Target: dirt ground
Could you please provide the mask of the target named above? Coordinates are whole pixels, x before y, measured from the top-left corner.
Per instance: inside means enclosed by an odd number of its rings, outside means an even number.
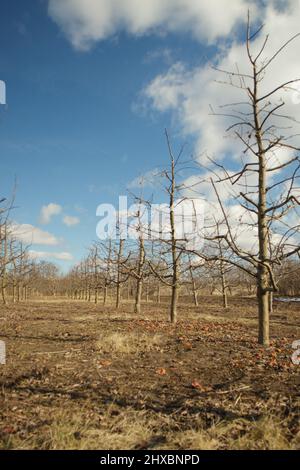
[[[179,311],[179,322],[176,327],[169,325],[167,305],[143,304],[144,313],[138,318],[132,314],[132,304],[126,303],[117,312],[113,306],[105,307],[84,302],[68,302],[61,299],[40,301],[0,307],[0,340],[5,341],[7,350],[7,364],[0,366],[0,448],[5,449],[293,449],[300,449],[299,406],[299,367],[291,362],[293,340],[300,340],[300,304],[276,304],[271,324],[272,345],[266,350],[257,345],[256,299],[230,299],[230,309],[222,310],[220,298],[201,298],[199,307],[181,304]]]

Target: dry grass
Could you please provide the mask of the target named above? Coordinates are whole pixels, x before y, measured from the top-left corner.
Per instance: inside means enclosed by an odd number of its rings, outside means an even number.
[[[141,443],[146,442],[150,439],[153,434],[156,424],[156,417],[154,413],[150,415],[142,411],[136,411],[130,408],[124,412],[115,405],[110,405],[96,419],[94,415],[91,419],[86,412],[68,412],[57,410],[57,413],[52,423],[44,429],[42,438],[37,435],[32,438],[22,441],[17,437],[11,436],[9,441],[6,444],[6,448],[54,450],[111,450],[134,449]]]
[[[98,350],[104,353],[123,356],[124,355],[131,355],[149,352],[153,350],[159,350],[164,340],[163,336],[159,334],[140,334],[132,332],[125,335],[121,332],[116,332],[107,335],[103,333],[99,339],[96,344]]]
[[[206,430],[202,429],[198,430],[190,430],[175,434],[171,438],[177,449],[217,450],[225,449],[230,450],[294,450],[299,449],[300,443],[300,435],[291,436],[284,426],[284,423],[280,421],[277,417],[265,417],[255,422],[250,423],[246,420],[238,419],[231,422],[222,422]]]
[[[84,411],[72,413],[58,410],[53,422],[44,429],[43,437],[35,436],[23,441],[12,435],[5,448],[24,449],[75,450],[113,450],[149,448],[159,450],[281,450],[295,450],[300,448],[300,435],[290,436],[283,423],[276,417],[266,417],[256,422],[251,422],[241,419],[234,420],[229,422],[223,421],[207,429],[201,428],[200,422],[198,428],[179,431],[175,421],[173,417],[148,411],[138,411],[128,407],[125,411],[116,405],[110,405],[97,418],[88,416]]]

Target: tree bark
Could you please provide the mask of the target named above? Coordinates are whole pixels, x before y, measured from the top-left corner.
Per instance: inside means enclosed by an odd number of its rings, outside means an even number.
[[[108,288],[107,286],[104,286],[104,290],[103,301],[103,305],[105,306],[107,302],[107,298]]]
[[[119,309],[121,301],[121,262],[123,249],[124,241],[123,239],[120,239],[119,246],[117,264],[117,285],[116,304],[116,309]]]
[[[198,303],[198,296],[197,291],[196,284],[193,271],[192,266],[190,266],[190,272],[192,287],[193,297],[194,305],[196,306],[200,305]],[[190,261],[189,261],[190,263],[192,262]]]
[[[267,264],[268,254],[268,232],[266,211],[267,207],[266,192],[266,157],[262,137],[261,127],[259,118],[258,95],[257,89],[258,81],[256,66],[255,64],[253,66],[254,76],[253,110],[256,134],[256,140],[258,148],[259,172],[258,193],[258,227],[259,249],[259,262],[257,270],[258,293],[259,327],[258,339],[259,343],[265,346],[269,346],[270,341],[269,334],[269,307],[268,296],[269,288]]]
[[[139,239],[139,254],[137,270],[137,278],[136,291],[135,302],[134,313],[139,314],[140,314],[141,310],[142,291],[143,289],[143,269],[145,261],[145,255],[144,240],[142,234]]]
[[[157,291],[157,303],[160,304],[161,302],[161,292],[160,285],[158,282]]]
[[[173,272],[172,279],[172,293],[171,300],[170,317],[170,321],[175,325],[177,321],[177,313],[178,291],[178,266],[177,245],[175,223],[174,205],[175,193],[175,162],[172,156],[171,163],[171,179],[170,202],[170,221],[171,233],[172,255],[172,268]]]
[[[137,281],[136,291],[135,304],[134,313],[139,314],[141,313],[141,303],[142,295],[143,283],[141,278],[138,278]]]

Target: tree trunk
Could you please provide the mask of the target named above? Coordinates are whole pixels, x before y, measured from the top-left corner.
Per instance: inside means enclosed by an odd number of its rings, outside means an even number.
[[[140,314],[141,310],[141,304],[143,285],[143,269],[145,261],[145,256],[144,241],[142,236],[140,236],[139,243],[139,256],[137,270],[137,283],[136,288],[135,305],[134,312],[138,314]]]
[[[192,267],[190,265],[190,272],[192,284],[193,298],[195,307],[196,306],[198,306],[198,297],[197,293],[196,284],[194,276]],[[192,262],[190,261],[189,261],[190,263]]]
[[[128,282],[127,289],[127,301],[131,300],[130,299],[130,285]]]
[[[140,314],[141,310],[141,303],[142,295],[143,283],[141,278],[140,277],[137,281],[136,291],[135,304],[134,313],[139,314]]]
[[[105,306],[107,302],[107,297],[108,289],[106,285],[104,288],[103,304]]]
[[[177,311],[178,289],[178,262],[177,245],[175,223],[174,205],[175,193],[175,162],[173,156],[172,159],[171,165],[172,173],[171,181],[170,200],[170,222],[171,232],[172,254],[172,268],[173,272],[172,281],[172,293],[170,315],[170,320],[173,324],[177,324]]]
[[[268,292],[264,290],[259,287],[258,290],[258,294],[259,316],[259,344],[266,346],[269,346],[269,297]]]
[[[2,240],[2,260],[3,266],[1,280],[1,291],[3,304],[5,305],[7,304],[6,295],[7,272],[8,252],[8,245],[7,232],[7,228],[5,224],[4,229],[4,236]],[[0,236],[0,240],[2,237],[2,233],[0,232],[1,238]]]
[[[222,266],[221,270],[221,274],[222,288],[223,306],[224,308],[228,308],[228,304],[227,289],[225,275],[223,268]]]
[[[6,280],[4,276],[2,278],[1,288],[2,300],[4,305],[7,305],[6,294]]]
[[[193,289],[193,294],[194,304],[197,308],[199,306],[198,299],[198,294],[196,289]]]
[[[121,287],[119,281],[117,284],[116,302],[116,309],[119,309],[121,302]]]
[[[16,288],[15,281],[13,281],[12,290],[12,300],[14,304],[16,301]]]
[[[170,321],[174,324],[176,324],[177,320],[177,309],[178,293],[178,289],[176,281],[172,287],[171,309],[170,312]]]
[[[161,293],[160,284],[158,284],[157,289],[157,303],[160,304],[161,302]]]
[[[117,262],[117,286],[116,305],[116,309],[119,309],[121,301],[121,264],[123,248],[124,240],[122,239],[120,239],[119,246]]]
[[[267,265],[268,255],[268,232],[266,210],[267,210],[266,191],[266,157],[263,145],[259,115],[257,89],[258,79],[255,64],[254,66],[254,84],[253,107],[256,135],[256,140],[258,148],[259,172],[259,176],[258,189],[259,193],[258,202],[258,227],[259,249],[259,264],[257,270],[258,294],[259,318],[259,328],[258,339],[259,343],[265,346],[269,346],[269,313],[268,290],[269,286]]]
[[[272,314],[273,312],[273,292],[271,292],[273,291],[269,292],[269,314]]]

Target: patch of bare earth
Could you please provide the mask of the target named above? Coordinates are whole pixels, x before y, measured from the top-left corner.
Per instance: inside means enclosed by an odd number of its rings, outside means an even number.
[[[0,367],[0,447],[6,449],[296,449],[300,447],[299,415],[299,366],[293,365],[291,361],[293,340],[300,339],[300,305],[276,305],[272,320],[272,346],[266,350],[258,346],[256,340],[256,308],[254,299],[231,299],[231,308],[223,312],[218,299],[205,298],[198,309],[189,304],[180,307],[178,326],[171,326],[167,320],[167,305],[144,304],[144,314],[139,319],[132,314],[132,305],[126,304],[118,312],[113,308],[78,302],[35,302],[0,308],[0,339],[7,343],[7,364]]]

